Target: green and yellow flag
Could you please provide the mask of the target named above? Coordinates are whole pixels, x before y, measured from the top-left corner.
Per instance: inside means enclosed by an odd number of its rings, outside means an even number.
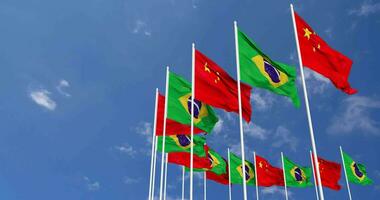
[[[307,187],[312,186],[312,184],[310,180],[312,176],[312,169],[309,167],[302,167],[296,164],[286,157],[284,155],[284,166],[286,181],[287,186],[290,187]]]
[[[166,153],[175,152],[191,152],[191,136],[189,135],[172,135],[170,136],[166,136],[165,143],[165,151]],[[206,141],[205,137],[195,135],[193,139],[194,144],[193,149],[194,147],[194,154],[200,157],[205,157],[206,155],[205,149],[204,146],[206,142]],[[159,136],[157,142],[157,149],[160,153],[162,150],[163,136]]]
[[[277,94],[287,96],[291,99],[293,103],[296,107],[300,107],[300,102],[296,86],[296,72],[295,68],[288,65],[273,61],[257,47],[257,45],[245,34],[238,29],[238,43],[240,64],[240,68],[241,80],[249,84],[254,87],[258,87],[267,89]]]
[[[213,150],[212,149],[208,149],[208,158],[210,161],[211,169],[208,170],[204,169],[200,169],[194,168],[193,170],[197,172],[208,171],[210,171],[218,175],[225,174],[227,173],[227,163],[225,159],[219,154]],[[190,171],[190,169],[186,167],[186,171]]]
[[[373,181],[367,176],[366,167],[362,164],[356,163],[349,155],[344,152],[343,153],[343,158],[346,171],[346,175],[349,181],[356,184],[365,185],[369,185],[373,183]]]
[[[167,112],[167,116],[168,118],[183,124],[191,124],[191,87],[190,83],[180,76],[170,72],[169,77],[168,105]],[[195,98],[194,103],[194,126],[205,131],[205,132],[210,133],[218,121],[217,117],[211,106],[205,104]]]
[[[239,157],[232,153],[230,153],[230,175],[231,183],[234,184],[243,184],[243,178],[242,165],[242,161]],[[253,164],[247,161],[245,161],[245,170],[246,184],[249,185],[255,185],[255,173],[254,171],[255,169]]]

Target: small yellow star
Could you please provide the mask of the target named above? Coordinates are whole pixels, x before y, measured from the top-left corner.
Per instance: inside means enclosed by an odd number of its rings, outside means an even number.
[[[305,33],[304,32],[304,37],[307,37],[308,40],[310,40],[310,35],[313,33],[307,28],[305,28],[303,29]]]
[[[318,44],[317,47],[319,50],[321,48],[320,44]],[[314,47],[313,46],[313,51],[316,52],[316,48]]]
[[[210,69],[206,66],[208,66],[207,61],[204,66],[204,69],[205,71],[210,73]]]
[[[263,166],[262,162],[259,162],[259,167],[262,168],[263,168]]]

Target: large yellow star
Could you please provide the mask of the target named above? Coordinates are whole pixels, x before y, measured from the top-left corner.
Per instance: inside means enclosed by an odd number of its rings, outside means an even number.
[[[304,37],[307,37],[308,41],[310,39],[310,35],[313,33],[307,28],[305,28],[303,29],[305,33],[304,32]]]

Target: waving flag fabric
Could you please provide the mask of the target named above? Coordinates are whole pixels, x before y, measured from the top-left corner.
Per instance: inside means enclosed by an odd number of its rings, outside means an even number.
[[[340,184],[339,186],[339,181],[341,177],[341,165],[338,163],[337,163],[323,159],[319,157],[318,158],[319,165],[321,180],[322,182],[322,186],[324,186],[334,190],[340,190],[341,188]],[[314,163],[314,158],[313,161]]]
[[[191,98],[191,84],[181,77],[171,72],[169,76],[169,87],[167,115],[168,118],[183,124],[187,125],[191,124],[191,107],[192,103]],[[218,120],[217,116],[211,107],[196,99],[194,99],[194,115],[193,113],[194,121],[194,126],[205,131],[205,132],[210,133],[214,127]]]
[[[312,169],[309,167],[302,167],[296,164],[286,157],[284,155],[284,169],[282,170],[285,170],[286,183],[288,187],[307,187],[312,186],[312,184],[310,180],[312,175]]]
[[[190,152],[171,152],[173,153],[168,153],[168,162],[171,163],[187,167],[190,167],[190,156],[191,156]],[[195,154],[193,154],[193,167],[195,168],[207,170],[211,168],[210,162],[207,156],[199,156]],[[206,144],[204,147],[204,151],[206,152],[207,155],[208,148]]]
[[[298,95],[295,80],[296,82],[296,70],[292,67],[272,60],[258,48],[256,44],[245,34],[238,29],[238,35],[240,67],[241,80],[245,82],[254,87],[258,87],[262,88],[267,89],[277,94],[287,96],[291,99],[293,103],[296,107],[300,107],[300,101]]]
[[[165,152],[169,153],[170,152],[190,152],[191,150],[191,136],[189,135],[173,135],[169,136],[166,136],[165,143]],[[193,149],[195,154],[199,156],[204,157],[207,155],[205,149],[204,151],[204,147],[206,140],[204,137],[200,136],[194,136],[193,140],[194,142]],[[162,150],[162,144],[163,136],[159,136],[157,142],[157,148],[160,153]]]
[[[242,159],[232,153],[230,153],[230,164],[231,170],[230,174],[231,178],[231,183],[234,184],[243,184],[243,176],[242,163]],[[255,173],[254,171],[255,169],[253,164],[247,161],[245,161],[245,172],[246,184],[249,185],[254,185],[255,183]]]
[[[265,159],[261,157],[256,155],[256,163],[257,177],[258,185],[261,186],[267,187],[274,186],[284,186],[284,183],[283,170],[279,168],[275,167],[274,167]]]
[[[344,151],[343,154],[344,164],[345,166],[347,175],[346,173],[346,175],[349,181],[356,184],[363,185],[370,185],[374,182],[367,176],[366,168],[363,164],[357,163],[347,154]]]
[[[237,81],[232,78],[232,77],[213,61],[200,52],[201,51],[196,50],[195,53],[195,97],[201,101],[206,103],[212,106],[223,109],[229,112],[234,112],[239,113],[238,94],[238,90]],[[250,101],[251,87],[241,82],[241,87],[242,113],[244,118],[248,123],[251,119],[251,106]]]
[[[334,85],[339,89],[348,94],[354,94],[358,91],[352,88],[348,80],[352,64],[352,61],[347,57],[341,53],[332,48],[319,36],[315,32],[297,13],[294,12],[297,29],[299,43],[303,64],[304,65],[331,80]]]

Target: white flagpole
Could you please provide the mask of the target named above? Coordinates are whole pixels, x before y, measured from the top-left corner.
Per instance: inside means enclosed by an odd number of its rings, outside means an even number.
[[[182,169],[182,200],[184,200],[184,194],[185,186],[184,188],[185,180],[185,166],[183,166]]]
[[[152,181],[154,174],[153,174],[154,156],[155,141],[156,129],[157,110],[158,102],[158,88],[156,88],[155,99],[155,108],[154,121],[153,125],[154,123],[152,134],[152,141],[151,158],[150,174],[149,185],[149,194],[148,199],[151,199],[152,193]]]
[[[312,148],[314,156],[313,158],[315,162],[316,168],[316,173],[318,182],[321,183],[320,173],[318,160],[317,151],[314,135],[312,120],[309,105],[308,95],[305,81],[303,67],[301,54],[298,37],[297,29],[295,19],[294,9],[292,4],[290,4],[294,30],[296,43],[297,47],[299,62],[299,66],[301,74],[302,83],[304,95],[306,109],[311,140]],[[318,184],[319,191],[321,200],[324,200],[324,196],[322,186],[321,184]]]
[[[313,158],[311,150],[310,152],[310,156],[312,167],[313,177],[315,184],[316,199],[319,200],[318,188],[317,188],[318,186],[315,174]]]
[[[157,142],[158,136],[155,136],[155,140],[154,141],[155,145],[154,156],[153,173],[152,183],[152,187],[151,200],[155,199],[154,198],[155,190],[155,184],[156,170],[157,154]]]
[[[191,105],[191,144],[190,163],[190,200],[193,200],[193,155],[194,151],[193,147],[194,125],[194,111],[195,87],[195,45],[196,44],[192,43],[192,85]]]
[[[163,132],[162,148],[161,157],[161,168],[160,191],[159,200],[162,200],[163,198],[162,194],[163,190],[164,169],[165,157],[165,148],[166,132],[166,128],[167,110],[167,106],[169,91],[168,92],[169,84],[169,66],[167,66],[166,73],[166,77],[165,96],[165,104],[164,113]]]
[[[229,200],[232,200],[232,193],[231,188],[232,190],[231,185],[231,169],[230,165],[231,167],[230,162],[230,151],[228,147],[227,151],[228,149],[228,169],[229,185]]]
[[[253,152],[254,158],[254,166],[255,170],[254,168],[255,175],[255,179],[256,193],[256,199],[259,200],[259,192],[258,183],[257,170],[256,155],[255,151]]]
[[[284,161],[283,152],[281,152],[282,167],[283,169],[284,185],[285,193],[286,200],[288,200],[287,184],[286,181],[286,174],[285,170]]]
[[[342,160],[344,172],[345,174],[346,183],[349,197],[350,200],[352,200],[351,191],[350,192],[350,187],[348,179],[345,165],[345,161],[344,160],[342,147],[340,145],[340,152]]]
[[[207,198],[207,179],[206,181],[207,177],[206,179],[207,174],[206,176],[206,171],[204,171],[204,200],[208,199]]]
[[[168,153],[166,153],[165,156],[165,171],[164,186],[164,200],[166,200],[166,195],[167,197],[166,193],[167,189],[166,191],[167,185],[167,175],[168,161]]]
[[[236,58],[237,74],[238,96],[239,114],[239,118],[241,146],[242,164],[243,184],[243,194],[244,200],[247,200],[247,195],[246,178],[245,173],[246,175],[245,164],[245,152],[244,143],[243,126],[242,107],[241,93],[240,78],[240,61],[239,57],[238,38],[238,34],[237,23],[238,22],[234,21],[235,45]]]

